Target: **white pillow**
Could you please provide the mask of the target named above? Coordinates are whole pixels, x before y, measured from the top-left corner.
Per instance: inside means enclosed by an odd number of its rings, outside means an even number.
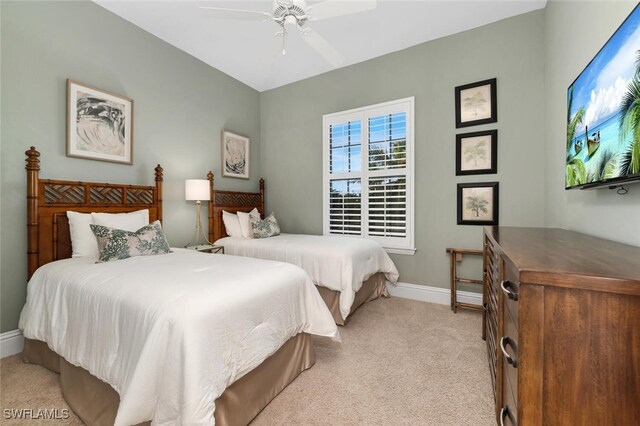
[[[257,209],[255,208],[248,213],[242,212],[237,213],[239,219],[241,231],[242,231],[242,236],[246,238],[252,238],[253,231],[252,233],[251,219],[252,217],[260,221],[260,215]]]
[[[140,228],[149,224],[149,210],[145,209],[130,213],[113,214],[101,213],[80,213],[71,211],[67,211],[67,216],[69,220],[71,242],[72,246],[72,257],[99,256],[97,241],[90,228],[89,224],[96,224],[129,231],[134,232]]]
[[[223,210],[223,215],[222,217],[224,225],[226,229],[227,235],[231,237],[243,237],[238,216]]]
[[[86,256],[99,256],[97,241],[91,230],[89,225],[93,223],[92,214],[88,213],[85,214],[71,211],[67,211],[67,216],[69,220],[70,233],[72,248],[72,257],[74,258]]]
[[[149,209],[145,209],[129,213],[114,214],[104,213],[91,213],[94,224],[132,232],[136,232],[140,228],[149,224]]]

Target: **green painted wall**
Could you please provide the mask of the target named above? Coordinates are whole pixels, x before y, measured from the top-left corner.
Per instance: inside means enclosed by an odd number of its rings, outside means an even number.
[[[261,93],[261,165],[267,184],[267,210],[274,210],[285,232],[322,233],[322,115],[367,105],[415,95],[415,174],[416,252],[414,256],[396,255],[391,256],[400,270],[400,281],[449,288],[449,266],[445,248],[450,247],[481,248],[482,227],[456,225],[456,182],[500,181],[500,221],[502,225],[543,226],[545,208],[544,51],[544,11],[537,11],[413,47],[266,92]],[[455,131],[454,86],[493,77],[498,81],[498,123]],[[455,177],[455,134],[493,128],[499,131],[498,175]]]
[[[0,207],[0,332],[16,329],[26,290],[26,244],[24,151],[33,144],[42,152],[42,176],[63,179],[152,184],[155,163],[165,166],[165,225],[171,244],[182,245],[190,239],[193,226],[193,206],[183,200],[183,179],[202,177],[210,168],[217,174],[217,185],[226,189],[254,189],[260,176],[267,178],[267,209],[275,211],[285,232],[322,233],[322,114],[415,95],[416,99],[416,254],[412,256],[393,255],[401,273],[401,281],[448,288],[449,273],[445,247],[481,248],[481,227],[456,226],[456,182],[500,181],[500,224],[519,226],[559,226],[640,246],[640,185],[630,187],[630,194],[622,198],[611,191],[563,191],[563,156],[566,113],[566,89],[637,3],[633,2],[578,2],[550,1],[544,9],[420,45],[260,94],[90,2],[4,2],[0,3],[1,58]],[[127,166],[65,157],[65,79],[71,78],[135,99],[135,165]],[[498,123],[455,131],[453,87],[491,77],[498,77]],[[499,129],[498,175],[455,177],[455,134],[491,128]],[[252,137],[252,179],[248,181],[220,178],[220,129],[229,128]],[[472,262],[462,270],[478,270],[479,262]]]
[[[91,2],[13,2],[1,1],[1,211],[1,307],[1,332],[16,329],[26,292],[26,175],[24,171],[24,151],[32,144],[43,154],[41,176],[59,179],[104,181],[119,183],[153,184],[153,167],[160,162],[165,170],[164,223],[171,244],[180,246],[190,241],[194,224],[194,207],[184,200],[184,178],[204,178],[209,169],[220,175],[220,131],[224,127],[252,137],[252,181],[217,178],[218,184],[227,188],[242,189],[256,188],[260,173],[259,92],[214,69]],[[122,165],[65,157],[65,114],[67,77],[133,98],[135,102],[134,166]]]
[[[546,8],[546,101],[545,105],[547,129],[546,134],[547,148],[546,215],[547,225],[569,229],[629,244],[640,246],[640,184],[628,185],[629,193],[624,196],[617,195],[615,191],[602,189],[584,191],[576,190],[565,191],[564,186],[567,92],[567,88],[597,53],[638,3],[634,1],[581,2],[561,1],[549,1]]]

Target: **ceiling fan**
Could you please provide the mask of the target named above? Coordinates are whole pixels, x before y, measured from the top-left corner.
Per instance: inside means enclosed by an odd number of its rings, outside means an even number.
[[[327,0],[307,7],[306,0],[274,0],[272,13],[257,11],[219,8],[202,6],[201,10],[204,15],[212,18],[265,21],[273,21],[283,29],[274,34],[275,39],[282,38],[282,55],[286,55],[285,42],[289,31],[295,29],[301,32],[303,40],[326,60],[336,67],[340,66],[345,60],[344,56],[334,48],[321,36],[310,28],[305,26],[308,22],[336,17],[371,10],[377,8],[377,0]],[[271,61],[275,60],[275,55],[273,55]]]

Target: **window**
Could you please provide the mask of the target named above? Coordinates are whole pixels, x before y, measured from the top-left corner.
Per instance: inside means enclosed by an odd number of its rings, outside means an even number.
[[[414,97],[323,116],[324,213],[324,234],[359,235],[377,240],[389,253],[411,254],[415,253],[413,233],[413,175],[414,129],[413,124]]]

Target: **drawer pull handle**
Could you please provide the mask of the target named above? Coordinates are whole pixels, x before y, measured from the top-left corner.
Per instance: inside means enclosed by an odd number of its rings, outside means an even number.
[[[510,288],[512,283],[508,280],[502,280],[500,286],[502,290],[509,299],[516,301],[518,301],[518,293],[513,291]]]
[[[500,341],[500,347],[503,354],[508,364],[511,364],[514,368],[518,368],[517,355],[512,357],[506,350],[506,346],[509,345],[517,352],[517,348],[516,348],[515,343],[511,338],[507,336],[503,336]]]
[[[501,409],[500,414],[500,426],[504,426],[504,421],[507,416],[509,411],[507,406],[503,406]]]

